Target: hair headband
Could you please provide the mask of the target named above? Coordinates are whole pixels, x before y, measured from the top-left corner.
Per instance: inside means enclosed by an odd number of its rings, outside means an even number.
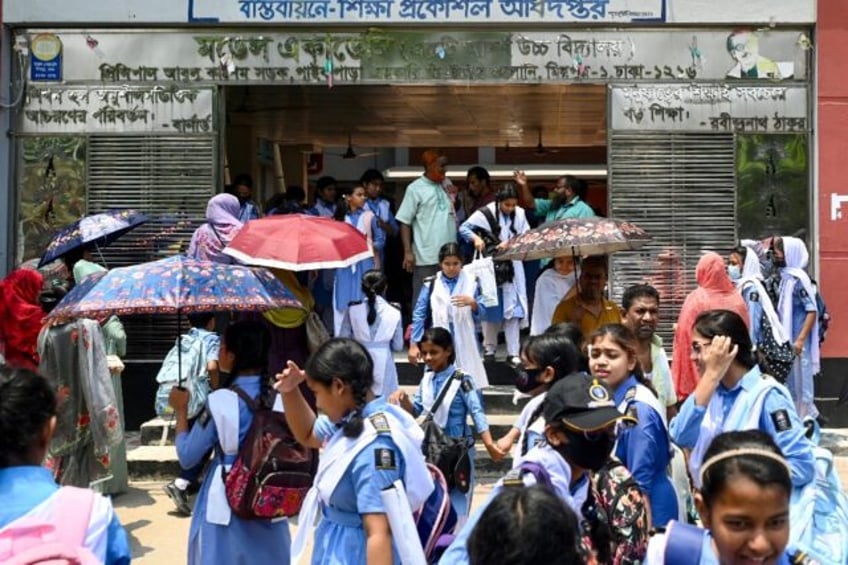
[[[757,448],[740,448],[726,451],[712,457],[702,464],[700,472],[700,481],[703,486],[706,473],[710,467],[716,463],[726,459],[747,455],[753,455],[768,458],[780,463],[787,471],[791,476],[791,470],[786,460],[780,455],[768,450]]]

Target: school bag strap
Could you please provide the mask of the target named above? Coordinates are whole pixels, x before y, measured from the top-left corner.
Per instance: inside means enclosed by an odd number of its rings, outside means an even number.
[[[522,487],[526,486],[523,480],[524,474],[529,474],[533,476],[537,485],[544,487],[553,491],[554,487],[547,469],[537,462],[531,461],[524,461],[517,467],[509,471],[504,477],[502,483],[504,487]]]
[[[450,387],[451,381],[457,378],[461,380],[463,375],[461,371],[457,369],[443,385],[439,393],[432,406],[431,406],[422,422],[422,424],[432,420],[436,412],[441,405]]]
[[[241,400],[247,405],[251,412],[255,412],[259,406],[256,400],[251,397],[240,387],[235,385],[230,388],[232,392],[236,393]]]
[[[492,212],[487,206],[484,206],[479,209],[486,218],[488,222],[490,227],[490,231],[494,237],[499,239],[500,235],[500,227],[499,223]]]
[[[706,531],[696,526],[675,520],[671,520],[666,530],[666,538],[665,563],[671,564],[686,563],[700,563],[704,538]]]

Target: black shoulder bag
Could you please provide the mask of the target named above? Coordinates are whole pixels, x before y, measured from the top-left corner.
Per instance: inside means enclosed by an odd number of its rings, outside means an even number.
[[[488,207],[483,207],[480,210],[487,220],[490,226],[491,239],[484,237],[483,238],[486,243],[485,256],[492,256],[500,242],[500,226],[494,215]],[[515,273],[512,261],[493,261],[494,267],[496,284],[499,285],[506,283],[513,282]]]
[[[440,469],[444,476],[449,489],[456,488],[463,493],[467,493],[470,487],[471,461],[468,452],[470,448],[468,438],[464,437],[459,438],[448,436],[445,432],[434,420],[434,415],[443,401],[454,379],[461,379],[463,374],[459,371],[455,371],[451,377],[446,381],[421,425],[424,432],[424,439],[422,443],[422,450],[426,461]]]

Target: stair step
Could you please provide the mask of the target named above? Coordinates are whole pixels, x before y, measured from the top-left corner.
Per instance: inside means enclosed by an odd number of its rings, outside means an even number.
[[[493,362],[484,362],[488,380],[491,385],[502,386],[514,386],[516,370],[504,361],[497,361]],[[397,368],[399,381],[400,385],[415,385],[419,384],[424,371],[424,364],[413,365],[406,361],[400,359],[400,356],[395,356],[395,363]]]
[[[175,440],[175,419],[171,418],[166,419],[157,417],[142,424],[140,428],[141,445],[150,446],[173,445]],[[163,433],[165,441],[163,443]]]
[[[180,466],[174,445],[159,446],[141,445],[127,450],[127,461],[129,477],[133,480],[152,477],[163,478],[174,478],[180,473]]]

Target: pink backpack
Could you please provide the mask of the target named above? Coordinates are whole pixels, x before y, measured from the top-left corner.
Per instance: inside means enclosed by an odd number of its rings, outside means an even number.
[[[49,518],[30,517],[25,516],[10,523],[0,531],[0,563],[7,565],[93,565],[102,563],[91,551],[84,547],[95,497],[94,492],[89,489],[70,487],[61,487],[52,497],[53,506]]]

